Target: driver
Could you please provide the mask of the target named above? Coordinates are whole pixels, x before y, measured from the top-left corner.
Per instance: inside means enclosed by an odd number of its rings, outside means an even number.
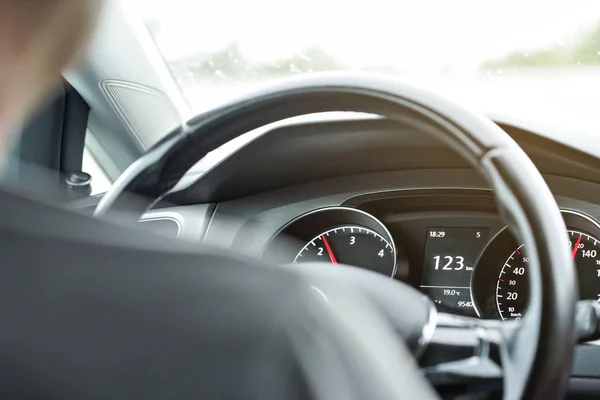
[[[219,255],[216,251],[192,249],[182,242],[173,242],[75,214],[4,189],[0,191],[0,372],[0,398],[90,399],[103,398],[307,399],[328,397],[334,399],[391,399],[402,379],[420,381],[411,368],[397,375],[387,372],[394,379],[369,387],[362,384],[368,375],[375,375],[366,358],[359,361],[335,328],[303,279],[285,270],[253,265],[247,261]],[[102,0],[0,0],[0,149],[4,157],[21,124],[60,83],[61,71],[77,61],[100,13]],[[406,387],[406,398],[416,398]],[[413,363],[409,355],[404,365]]]
[[[95,25],[101,5],[102,0],[1,0],[0,5],[0,149],[4,158],[21,123],[56,87],[61,81],[61,71],[77,60]]]

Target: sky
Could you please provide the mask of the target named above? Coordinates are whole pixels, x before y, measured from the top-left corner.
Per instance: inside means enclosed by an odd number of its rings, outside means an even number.
[[[159,20],[163,28],[157,44],[167,59],[189,54],[214,52],[233,42],[239,42],[245,57],[258,62],[273,60],[297,53],[311,46],[320,47],[348,66],[357,68],[376,65],[394,65],[408,71],[428,73],[432,70],[447,69],[455,72],[472,71],[484,61],[501,56],[516,50],[524,52],[549,45],[560,46],[587,31],[600,20],[600,0],[510,0],[500,1],[472,0],[373,0],[354,2],[346,0],[306,0],[300,1],[244,0],[223,0],[212,2],[193,0],[122,0],[145,21]]]

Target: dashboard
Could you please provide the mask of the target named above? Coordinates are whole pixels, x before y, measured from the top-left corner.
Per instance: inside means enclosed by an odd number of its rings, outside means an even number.
[[[528,265],[530,261],[527,250],[511,230],[502,223],[496,212],[492,193],[484,190],[412,190],[365,195],[352,198],[338,207],[329,207],[312,210],[286,223],[266,246],[262,255],[280,264],[320,262],[334,267],[340,263],[368,269],[412,285],[433,300],[438,310],[455,314],[476,317],[517,321],[523,317],[528,303]],[[581,298],[598,300],[600,290],[600,225],[593,217],[576,210],[562,209],[570,241],[564,244],[571,249],[579,278]]]
[[[349,121],[320,121],[280,126],[251,140],[244,139],[243,144],[213,167],[203,172],[203,179],[190,173],[190,180],[144,217],[144,221],[171,220],[179,237],[253,256],[278,265],[311,262],[351,265],[370,269],[413,286],[432,299],[440,311],[489,319],[520,319],[527,311],[529,253],[499,215],[493,193],[483,178],[445,144],[406,127],[379,119]],[[564,245],[571,248],[579,279],[581,298],[598,300],[600,292],[600,177],[600,151],[583,152],[571,137],[549,136],[503,123],[504,128],[531,157],[544,176],[562,210],[570,241]]]
[[[207,170],[189,173],[174,191],[144,216],[142,227],[167,235],[236,253],[278,265],[317,261],[332,269],[336,264],[348,264],[370,269],[413,286],[432,299],[438,308],[446,312],[489,319],[518,319],[527,312],[527,250],[501,217],[492,192],[485,180],[448,146],[418,132],[381,120],[309,122],[278,127],[244,143]],[[528,154],[541,172],[562,211],[569,234],[569,243],[576,265],[582,298],[597,299],[600,292],[600,228],[600,148],[598,140],[524,126],[500,124]],[[600,347],[597,342],[578,346],[572,372],[574,391],[593,396],[600,394]],[[97,201],[79,205],[78,209],[92,210]]]

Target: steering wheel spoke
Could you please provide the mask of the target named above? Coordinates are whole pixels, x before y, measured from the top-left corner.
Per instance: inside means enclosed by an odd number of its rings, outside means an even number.
[[[509,364],[512,369],[514,364],[508,359],[511,355],[510,347],[521,324],[517,322],[506,322],[491,320],[483,320],[443,313],[438,313],[435,331],[427,348],[420,360],[423,371],[431,382],[435,385],[450,385],[483,382],[489,383],[493,387],[501,388],[505,375],[504,370]]]

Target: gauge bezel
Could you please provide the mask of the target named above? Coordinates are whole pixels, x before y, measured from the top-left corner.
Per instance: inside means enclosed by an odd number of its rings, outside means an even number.
[[[300,215],[287,223],[277,232],[273,236],[261,251],[261,258],[265,257],[279,263],[290,263],[307,242],[326,231],[337,227],[354,225],[372,230],[384,238],[391,245],[393,252],[393,271],[391,277],[395,277],[398,269],[397,262],[398,250],[390,232],[382,222],[372,215],[359,209],[341,206],[333,206],[312,210]],[[288,258],[292,254],[291,260]]]
[[[491,319],[501,319],[496,303],[496,290],[497,278],[508,254],[512,253],[520,244],[507,225],[489,240],[475,263],[470,285],[471,298],[476,312],[480,318]],[[574,230],[583,232],[595,238],[600,239],[600,222],[589,215],[577,210],[569,209],[560,210],[568,230]]]

